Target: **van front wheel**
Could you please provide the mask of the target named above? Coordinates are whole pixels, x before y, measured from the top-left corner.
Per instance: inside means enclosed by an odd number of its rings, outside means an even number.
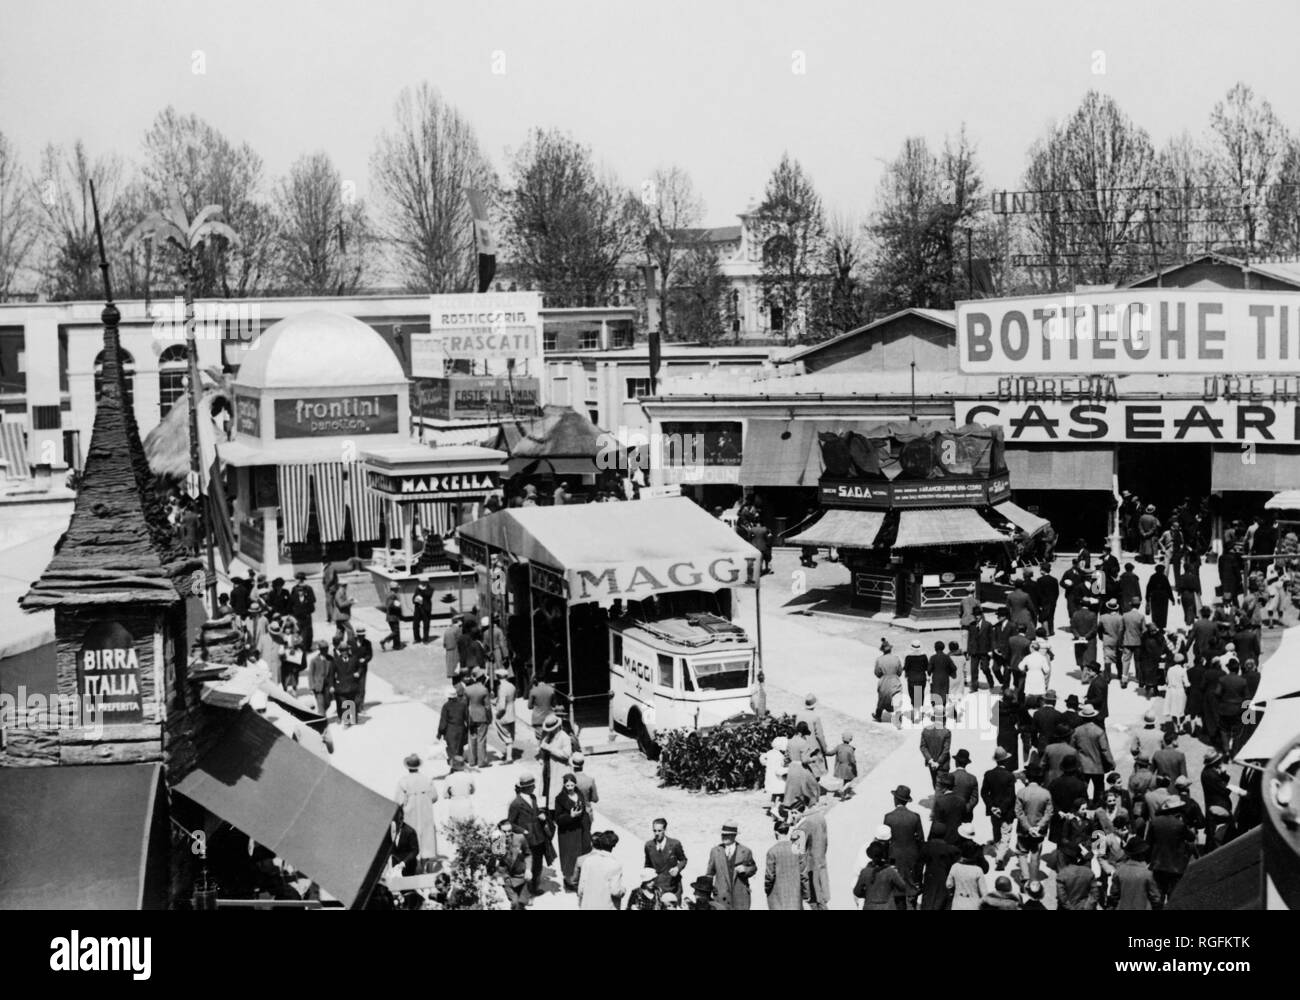
[[[640,716],[636,716],[633,732],[639,748],[645,757],[651,761],[655,761],[659,758],[660,746],[654,741]]]

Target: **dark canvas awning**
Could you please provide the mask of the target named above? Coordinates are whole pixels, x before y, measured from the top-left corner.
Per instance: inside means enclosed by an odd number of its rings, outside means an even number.
[[[995,512],[1032,537],[1048,525],[1047,520],[1022,508],[1010,500],[993,506]]]
[[[559,457],[551,458],[511,457],[506,464],[506,473],[509,478],[519,475],[529,476],[536,475],[541,476],[550,475],[558,477],[569,476],[592,476],[597,474],[598,470],[594,459],[585,457]]]
[[[1063,448],[1016,446],[1010,442],[1004,453],[1012,490],[1094,490],[1110,492],[1112,487],[1113,448],[1108,446],[1071,445]]]
[[[739,481],[745,486],[815,486],[820,469],[820,454],[813,458],[810,453],[818,448],[818,424],[814,421],[800,421],[749,419],[745,430]]]
[[[974,508],[936,508],[923,510],[904,510],[900,512],[899,526],[894,548],[1006,542],[1008,537],[988,524]]]
[[[1254,448],[1247,461],[1240,445],[1215,446],[1212,456],[1211,477],[1211,490],[1215,492],[1250,491],[1274,493],[1294,488],[1297,484],[1300,463],[1294,450],[1279,450],[1261,446]]]
[[[1168,910],[1248,910],[1261,909],[1262,857],[1263,846],[1260,827],[1256,828],[1194,861],[1189,865],[1166,905]]]
[[[826,511],[815,524],[796,535],[786,539],[786,544],[806,546],[821,546],[841,548],[871,548],[885,518],[885,511],[831,509]]]
[[[246,706],[234,724],[175,789],[292,864],[347,907],[363,906],[384,865],[388,851],[389,826],[396,809],[395,803],[367,788],[279,731],[276,726]]]
[[[168,906],[168,810],[159,764],[100,765],[0,768],[0,909],[160,909]]]

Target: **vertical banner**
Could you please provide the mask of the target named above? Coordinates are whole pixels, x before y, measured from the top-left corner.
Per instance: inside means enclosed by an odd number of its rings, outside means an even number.
[[[474,221],[475,240],[478,257],[478,293],[484,293],[490,288],[496,269],[496,240],[489,221],[486,203],[481,192],[473,188],[467,188],[466,191]]]

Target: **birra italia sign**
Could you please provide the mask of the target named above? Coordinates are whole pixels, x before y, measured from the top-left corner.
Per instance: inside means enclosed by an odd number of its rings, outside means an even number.
[[[131,633],[121,624],[113,622],[98,622],[87,631],[77,658],[78,692],[86,706],[92,706],[95,715],[110,724],[144,721],[143,696],[140,687],[140,666],[137,648]]]

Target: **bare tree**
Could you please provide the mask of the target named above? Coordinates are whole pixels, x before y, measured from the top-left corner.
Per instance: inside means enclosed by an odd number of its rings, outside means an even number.
[[[1248,254],[1254,251],[1264,230],[1266,190],[1275,180],[1287,142],[1287,133],[1268,101],[1257,97],[1252,88],[1239,81],[1229,91],[1224,100],[1216,104],[1210,116],[1214,165],[1219,182],[1230,189],[1229,200],[1223,209],[1239,214],[1240,222],[1234,235]]]
[[[7,301],[16,290],[15,286],[20,274],[24,273],[39,238],[39,222],[37,208],[15,148],[4,134],[0,132],[0,302]]]
[[[324,152],[299,157],[275,191],[275,205],[278,218],[277,257],[281,285],[292,294],[315,295],[345,295],[355,293],[361,284],[365,263],[366,220],[364,206],[344,184],[339,172]]]
[[[983,184],[974,149],[963,128],[955,140],[946,140],[942,154],[934,155],[922,137],[907,138],[898,158],[890,164],[880,184],[870,231],[874,242],[873,273],[880,294],[879,307],[890,311],[911,307],[950,308],[965,284],[961,263],[964,246],[959,232],[976,224],[982,210],[980,199]]]
[[[1169,140],[1158,155],[1155,170],[1159,196],[1151,206],[1152,219],[1148,230],[1154,237],[1153,245],[1148,246],[1154,264],[1163,267],[1188,259],[1211,243],[1216,237],[1215,225],[1206,221],[1207,195],[1214,176],[1206,151],[1185,131]]]
[[[597,170],[590,150],[562,132],[536,129],[512,159],[512,188],[507,199],[507,242],[522,279],[543,291],[549,306],[590,306],[606,304],[628,259],[641,254],[643,213],[635,198],[610,172]]]
[[[827,233],[824,269],[830,274],[830,280],[822,298],[824,305],[818,312],[818,321],[814,323],[814,335],[824,333],[831,335],[849,331],[865,323],[869,314],[869,302],[863,272],[862,225],[843,214],[837,213],[831,217]]]
[[[1089,92],[1064,126],[1053,126],[1032,148],[1023,186],[1036,192],[1037,210],[1028,220],[1027,235],[1033,251],[1047,258],[1048,283],[1053,291],[1077,282],[1104,283],[1119,280],[1146,266],[1147,220],[1157,174],[1155,153],[1146,131],[1135,125],[1110,96]]]
[[[783,339],[789,344],[792,330],[797,341],[806,330],[815,281],[823,277],[825,219],[820,197],[799,163],[786,153],[769,177],[763,200],[755,213],[756,229],[762,248],[762,269],[759,282],[768,306],[781,310]]]
[[[478,188],[491,205],[496,199],[497,180],[487,156],[483,153],[472,125],[427,82],[414,89],[403,89],[395,105],[393,130],[380,136],[371,159],[371,174],[381,207],[382,233],[391,250],[393,268],[411,291],[442,293],[467,291],[476,288],[477,266],[472,216],[465,189]]]
[[[114,155],[91,158],[80,140],[69,150],[50,144],[43,151],[36,191],[41,210],[43,257],[40,268],[44,289],[52,301],[94,299],[99,291],[98,254],[89,184],[94,181],[103,211],[105,227],[110,234],[119,234],[123,226],[116,200],[122,162]]]
[[[1288,141],[1279,163],[1277,183],[1270,191],[1267,206],[1268,225],[1270,249],[1275,253],[1294,254],[1300,251],[1300,139],[1293,138]]]
[[[697,234],[693,229],[704,215],[704,203],[695,191],[689,175],[679,166],[655,169],[642,192],[642,203],[646,232],[646,250],[648,261],[656,267],[662,331],[666,339],[670,336],[668,303],[686,254],[695,253]],[[712,264],[717,267],[716,253]]]
[[[183,116],[170,106],[158,115],[144,139],[145,161],[143,173],[153,211],[172,211],[172,196],[177,197],[186,218],[195,218],[206,205],[223,205],[223,217],[241,237],[237,244],[219,240],[206,241],[194,250],[191,284],[194,297],[242,297],[261,293],[273,272],[275,221],[270,205],[263,199],[263,162],[247,143],[237,145],[212,126],[195,115]],[[162,270],[177,275],[184,265],[171,243],[160,243],[156,251],[167,258]]]

